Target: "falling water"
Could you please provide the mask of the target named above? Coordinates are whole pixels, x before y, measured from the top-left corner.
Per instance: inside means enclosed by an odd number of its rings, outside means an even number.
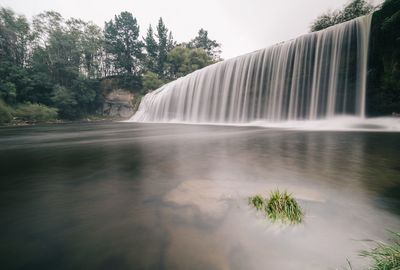
[[[130,121],[149,122],[163,122],[176,121],[196,123],[245,123],[255,121],[268,121],[275,122],[291,120],[308,120],[325,119],[340,115],[365,116],[365,101],[368,46],[371,16],[365,16],[357,19],[316,32],[251,53],[211,65],[165,85],[145,96],[140,105],[138,112],[132,117]]]

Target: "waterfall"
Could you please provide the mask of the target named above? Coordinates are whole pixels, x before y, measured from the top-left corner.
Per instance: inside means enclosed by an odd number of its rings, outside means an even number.
[[[310,120],[325,119],[340,115],[365,116],[366,81],[369,35],[371,20],[371,15],[369,15],[291,40],[277,44],[271,47],[214,64],[171,82],[147,94],[142,100],[138,111],[130,120],[140,122],[167,122],[174,121],[196,123],[246,123],[254,121],[268,121],[275,122],[291,120]]]

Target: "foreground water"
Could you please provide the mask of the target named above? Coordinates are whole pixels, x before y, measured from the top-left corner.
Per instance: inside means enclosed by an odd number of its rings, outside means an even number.
[[[383,240],[387,238],[387,229],[400,231],[400,133],[368,132],[324,132],[246,127],[200,126],[165,124],[112,123],[108,124],[80,124],[34,127],[0,128],[0,239],[1,269],[341,269],[346,266],[346,258],[351,261],[355,270],[363,267],[368,262],[358,257],[358,251],[372,246],[366,239]],[[294,194],[306,211],[305,224],[288,228],[270,224],[247,205],[247,197],[256,193],[266,194],[275,188],[286,189]]]

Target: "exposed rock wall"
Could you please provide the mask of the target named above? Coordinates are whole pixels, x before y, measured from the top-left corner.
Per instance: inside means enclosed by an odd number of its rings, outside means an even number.
[[[135,111],[133,100],[134,102],[134,95],[128,91],[120,89],[115,89],[117,90],[113,90],[105,96],[103,106],[102,113],[109,116],[127,118],[131,117]]]
[[[371,26],[369,64],[367,90],[367,113],[369,116],[392,115],[400,114],[400,0],[386,0],[380,9],[373,14],[372,22]]]
[[[103,115],[120,118],[129,118],[135,113],[140,102],[141,96],[137,91],[121,88],[121,83],[119,78],[106,78],[101,81],[100,85],[103,95],[104,99],[102,108],[101,112]]]

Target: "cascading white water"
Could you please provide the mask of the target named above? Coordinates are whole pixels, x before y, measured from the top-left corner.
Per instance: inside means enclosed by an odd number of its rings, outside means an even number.
[[[371,15],[369,15],[313,33],[248,54],[211,65],[165,85],[144,97],[137,113],[129,120],[140,122],[166,122],[175,121],[195,123],[245,123],[256,121],[312,120],[329,118],[339,115],[350,115],[364,117],[365,113],[366,80],[368,49]]]

